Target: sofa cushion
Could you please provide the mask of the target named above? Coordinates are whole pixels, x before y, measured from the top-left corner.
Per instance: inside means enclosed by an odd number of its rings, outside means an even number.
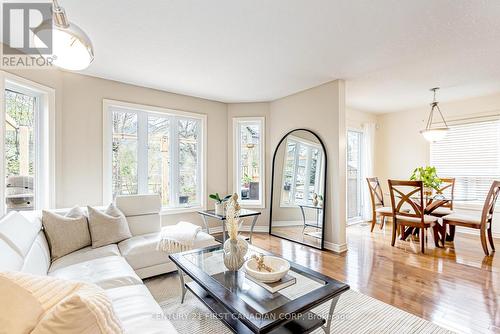
[[[173,334],[178,333],[169,320],[165,318],[161,309],[152,296],[146,286],[142,285],[136,285],[132,286],[122,287],[105,290],[112,302],[115,312],[121,323],[125,333],[158,334],[164,333]]]
[[[23,259],[19,253],[9,244],[2,239],[0,239],[0,271],[20,271],[23,265]]]
[[[38,235],[33,243],[31,248],[24,260],[24,263],[21,270],[23,272],[35,274],[40,275],[47,275],[51,260],[49,247],[43,231],[39,231]]]
[[[168,253],[157,250],[157,245],[160,239],[161,232],[157,233],[152,233],[133,237],[123,241],[118,244],[121,254],[126,258],[128,263],[135,269],[144,268],[164,263],[170,262],[168,255]],[[194,248],[202,248],[210,246],[214,244],[214,237],[203,232],[199,232],[194,242]],[[173,227],[171,226],[162,227],[162,231],[167,231]]]
[[[110,256],[120,256],[120,253],[116,244],[111,244],[113,245],[109,245],[97,248],[93,248],[89,246],[81,249],[62,257],[58,259],[53,262],[49,269],[50,272],[75,264],[99,258]]]
[[[78,280],[95,284],[104,289],[137,284],[142,284],[142,280],[137,275],[123,257],[117,256],[108,256],[71,265],[49,272],[49,275],[54,277],[71,280]]]
[[[61,257],[91,244],[90,234],[88,226],[88,222],[86,217],[82,216],[75,218],[62,216],[48,211],[42,211],[42,221],[46,237],[48,241],[51,253],[52,260],[55,260]]]
[[[159,195],[155,194],[150,194],[146,195],[120,196],[116,196],[116,205],[124,214],[127,218],[130,230],[133,236],[158,232],[161,230],[161,221],[159,213],[161,208],[161,199]]]
[[[31,222],[18,212],[9,212],[0,222],[0,239],[2,239],[11,245],[22,257],[26,256],[32,245],[32,244],[41,228],[40,223],[38,222]]]
[[[117,243],[131,237],[131,235],[127,220],[121,211],[114,206],[114,204],[111,204],[104,213],[88,206],[89,221],[89,225],[92,241],[92,249],[110,244]]]

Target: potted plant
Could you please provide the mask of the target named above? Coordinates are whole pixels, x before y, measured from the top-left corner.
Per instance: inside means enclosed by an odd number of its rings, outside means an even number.
[[[232,197],[230,196],[232,195],[228,195],[223,198],[220,198],[220,195],[217,193],[213,194],[210,194],[209,197],[210,198],[216,201],[215,204],[215,214],[218,215],[223,216],[224,214],[225,202]]]
[[[412,176],[411,174],[410,180],[415,180],[422,181],[424,188],[424,192],[426,196],[432,196],[432,190],[439,190],[442,182],[437,175],[436,168],[432,166],[427,166],[425,167],[418,167],[414,170]]]

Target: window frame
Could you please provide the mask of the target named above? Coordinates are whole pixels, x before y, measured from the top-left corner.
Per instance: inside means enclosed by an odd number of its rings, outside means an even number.
[[[321,182],[321,175],[323,175],[324,163],[324,151],[321,143],[316,143],[312,141],[306,139],[291,135],[286,138],[286,148],[288,148],[288,144],[290,140],[296,143],[296,144],[308,146],[312,148],[318,149],[321,154],[319,161],[317,163],[320,168],[317,168],[316,173],[315,180],[319,180],[318,189],[314,189],[318,193],[323,193],[324,197],[324,182]],[[294,171],[293,176],[292,189],[292,203],[284,203],[280,193],[280,208],[293,208],[297,207],[298,203],[295,200],[296,178],[297,174],[299,151],[296,145],[295,154]],[[307,161],[306,170],[310,171],[312,159],[308,159],[311,153],[310,149],[307,151],[309,152]],[[285,178],[285,174],[283,169],[280,189],[282,189],[284,185]],[[287,166],[286,165],[287,156],[286,151],[283,157],[283,166]],[[309,200],[305,202],[300,202],[299,204],[308,204]],[[309,175],[306,172],[305,175]]]
[[[265,143],[266,138],[265,134],[266,130],[265,123],[265,117],[233,117],[233,191],[239,195],[241,194],[241,173],[240,168],[241,146],[240,144],[241,124],[248,123],[259,123],[261,131],[261,137],[259,143],[259,163],[260,161],[259,170],[260,179],[259,188],[259,201],[251,200],[244,200],[240,199],[240,206],[247,208],[258,208],[262,209],[265,208],[265,186],[266,182],[265,175]]]
[[[0,122],[1,126],[0,145],[2,149],[0,149],[0,178],[5,181],[5,111],[5,90],[7,89],[37,98],[36,99],[37,106],[35,135],[35,140],[38,144],[35,147],[35,178],[34,189],[35,203],[34,210],[47,209],[55,208],[56,198],[55,171],[56,167],[55,122],[55,89],[37,83],[4,71],[0,71]],[[6,189],[5,182],[0,182],[0,192],[1,196],[0,205],[0,217],[6,213],[5,194]]]
[[[103,200],[103,204],[112,201],[112,152],[111,145],[113,140],[112,121],[113,107],[125,111],[128,109],[132,112],[137,113],[138,119],[137,135],[138,137],[138,170],[139,172],[141,166],[147,170],[148,161],[147,154],[147,140],[148,136],[147,127],[147,119],[148,115],[156,115],[172,119],[186,118],[200,120],[199,139],[199,149],[197,153],[200,163],[197,169],[199,176],[200,184],[197,190],[197,195],[199,199],[199,205],[187,207],[168,207],[162,206],[161,210],[161,214],[175,214],[189,212],[193,212],[206,209],[207,169],[206,147],[207,139],[207,135],[206,126],[208,117],[204,114],[148,105],[139,104],[109,99],[103,99],[103,167],[102,171],[103,175],[103,189],[102,194]],[[147,173],[142,175],[138,172],[138,194],[142,194],[147,193],[147,189],[140,183],[145,181],[147,186]],[[174,137],[171,141],[171,147],[179,147],[174,144],[178,142],[177,133],[177,126],[174,126]],[[177,181],[175,178],[178,173],[169,174],[170,184]],[[139,143],[146,140],[146,150],[140,150]],[[139,119],[146,118],[146,126],[140,126]],[[179,153],[172,153],[176,156]],[[172,167],[175,163],[172,160]],[[170,197],[174,196],[170,192]],[[174,123],[170,122],[171,127]]]

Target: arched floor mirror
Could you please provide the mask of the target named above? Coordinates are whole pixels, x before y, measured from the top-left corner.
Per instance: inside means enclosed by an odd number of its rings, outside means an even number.
[[[319,136],[309,129],[297,129],[289,132],[280,140],[273,156],[269,234],[282,238],[320,249],[324,248],[324,231],[326,199],[325,195],[326,183],[326,169],[327,159],[324,145]]]

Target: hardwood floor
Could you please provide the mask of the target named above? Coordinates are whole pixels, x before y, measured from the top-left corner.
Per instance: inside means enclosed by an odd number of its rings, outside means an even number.
[[[272,232],[275,235],[300,242],[310,245],[314,247],[321,247],[321,239],[309,235],[306,233],[313,232],[321,232],[321,230],[314,228],[310,227],[306,227],[305,233],[303,233],[303,226],[291,226],[289,227],[273,227]]]
[[[356,290],[454,331],[469,333],[500,333],[500,253],[485,258],[478,236],[457,234],[454,243],[447,243],[446,248],[435,248],[430,235],[426,247],[426,254],[420,254],[418,240],[402,241],[398,240],[395,247],[390,247],[391,231],[388,223],[383,231],[376,228],[372,234],[368,225],[355,225],[347,228],[348,252],[340,255],[327,251],[321,251],[265,234],[254,233],[254,244],[300,264],[321,272],[329,276],[347,283]],[[495,238],[495,243],[500,249],[500,240]]]

